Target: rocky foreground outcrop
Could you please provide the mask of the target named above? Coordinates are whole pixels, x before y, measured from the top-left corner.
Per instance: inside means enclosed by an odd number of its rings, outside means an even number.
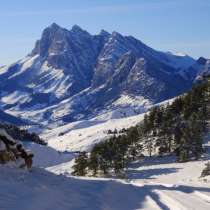
[[[29,169],[32,167],[32,161],[33,155],[30,151],[26,151],[23,147],[21,143],[11,137],[5,130],[5,129],[0,128],[0,164],[8,165],[12,167],[15,167]]]

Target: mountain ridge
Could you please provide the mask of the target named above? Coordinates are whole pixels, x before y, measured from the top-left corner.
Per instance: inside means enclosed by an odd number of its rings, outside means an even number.
[[[33,118],[35,122],[45,125],[56,123],[63,124],[81,119],[84,119],[99,113],[104,110],[123,95],[127,95],[135,97],[141,97],[153,103],[157,103],[176,96],[190,89],[197,74],[203,68],[204,64],[198,62],[189,56],[179,55],[175,55],[154,50],[132,36],[124,36],[117,32],[110,33],[103,30],[98,35],[92,35],[75,24],[70,31],[54,23],[42,31],[41,39],[37,41],[33,50],[29,53],[27,57],[9,66],[0,68],[0,106],[5,112],[16,116],[24,116],[23,118],[29,119]],[[138,110],[142,110],[141,100],[139,107],[134,108]]]

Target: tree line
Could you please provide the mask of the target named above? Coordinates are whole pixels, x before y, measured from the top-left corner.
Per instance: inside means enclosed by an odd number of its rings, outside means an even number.
[[[84,176],[88,173],[94,176],[99,175],[106,175],[110,173],[118,175],[121,174],[129,163],[143,156],[143,152],[147,152],[148,156],[170,154],[175,154],[178,162],[183,162],[200,158],[203,151],[202,143],[203,137],[207,127],[207,122],[209,113],[210,78],[205,78],[200,84],[196,84],[188,93],[178,97],[172,102],[165,105],[157,106],[153,107],[149,112],[145,114],[143,121],[137,125],[118,133],[114,132],[114,135],[105,141],[95,145],[90,153],[82,152],[79,155],[75,160],[73,175]]]

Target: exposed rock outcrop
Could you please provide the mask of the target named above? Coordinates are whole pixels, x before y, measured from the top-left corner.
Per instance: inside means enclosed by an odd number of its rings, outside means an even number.
[[[10,166],[15,167],[29,169],[32,167],[32,161],[33,155],[30,151],[26,151],[23,147],[21,143],[11,137],[4,129],[0,128],[0,164],[6,164]]]

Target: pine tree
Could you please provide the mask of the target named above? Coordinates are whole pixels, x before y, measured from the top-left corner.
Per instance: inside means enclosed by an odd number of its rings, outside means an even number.
[[[190,125],[192,134],[191,139],[191,150],[195,159],[197,159],[201,156],[202,150],[202,123],[200,119],[198,114],[194,113],[193,113],[190,120]]]
[[[77,158],[75,160],[75,165],[73,167],[74,170],[72,174],[74,175],[81,176],[85,176],[87,173],[88,162],[88,158],[86,152],[81,152]]]
[[[98,169],[99,166],[98,161],[98,157],[96,152],[91,152],[88,165],[89,169],[93,171],[93,176],[96,176]]]

